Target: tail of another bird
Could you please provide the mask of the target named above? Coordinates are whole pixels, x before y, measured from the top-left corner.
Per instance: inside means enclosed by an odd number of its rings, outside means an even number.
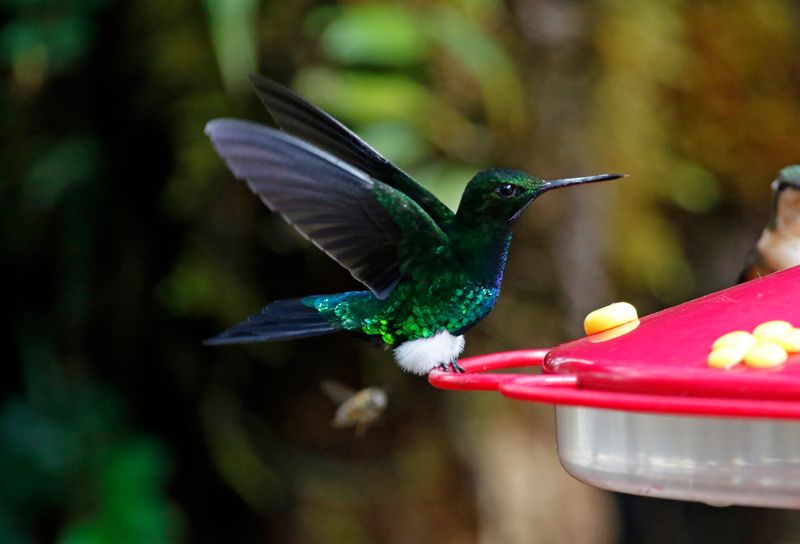
[[[304,305],[301,299],[288,299],[273,302],[266,306],[262,311],[251,316],[245,321],[234,326],[220,334],[203,342],[206,345],[221,345],[301,338],[326,334],[342,330],[325,319],[316,309]]]

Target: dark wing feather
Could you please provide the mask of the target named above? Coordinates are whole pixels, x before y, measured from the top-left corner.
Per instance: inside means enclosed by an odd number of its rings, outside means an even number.
[[[209,122],[206,127],[206,133],[235,176],[245,181],[269,208],[279,213],[302,234],[347,269],[379,298],[386,298],[409,266],[442,254],[442,247],[449,247],[447,237],[431,218],[411,199],[399,191],[371,178],[361,171],[286,133],[243,121],[222,119]],[[405,238],[420,240],[415,254],[416,263],[408,262]]]
[[[403,192],[415,201],[441,226],[453,218],[452,211],[427,190],[374,149],[336,119],[308,102],[280,84],[256,74],[251,74],[250,79],[256,94],[280,127],[287,132],[311,143],[358,168],[373,178],[381,181]]]

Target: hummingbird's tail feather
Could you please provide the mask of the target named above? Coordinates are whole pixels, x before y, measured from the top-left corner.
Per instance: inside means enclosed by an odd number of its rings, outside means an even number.
[[[250,316],[247,320],[232,327],[217,336],[204,341],[204,345],[220,345],[246,343],[307,337],[321,335],[342,330],[327,320],[314,308],[309,307],[303,304],[301,299],[289,299],[272,302],[261,311]]]

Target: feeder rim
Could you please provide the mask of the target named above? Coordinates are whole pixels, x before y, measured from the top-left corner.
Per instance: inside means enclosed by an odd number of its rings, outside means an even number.
[[[576,406],[637,412],[694,416],[783,419],[788,420],[800,419],[800,402],[722,397],[695,397],[634,393],[583,388],[578,374],[552,374],[508,373],[496,371],[522,368],[539,369],[549,352],[548,347],[491,353],[461,359],[459,363],[466,371],[462,374],[433,370],[428,376],[429,383],[435,387],[446,390],[479,391],[496,391],[508,398],[519,400],[569,406]]]

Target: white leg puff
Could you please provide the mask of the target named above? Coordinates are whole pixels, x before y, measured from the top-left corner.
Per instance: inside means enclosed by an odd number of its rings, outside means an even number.
[[[443,330],[432,337],[418,339],[405,342],[394,349],[394,355],[399,365],[405,370],[413,374],[424,375],[440,365],[455,362],[463,350],[465,342],[463,335],[457,337]]]

